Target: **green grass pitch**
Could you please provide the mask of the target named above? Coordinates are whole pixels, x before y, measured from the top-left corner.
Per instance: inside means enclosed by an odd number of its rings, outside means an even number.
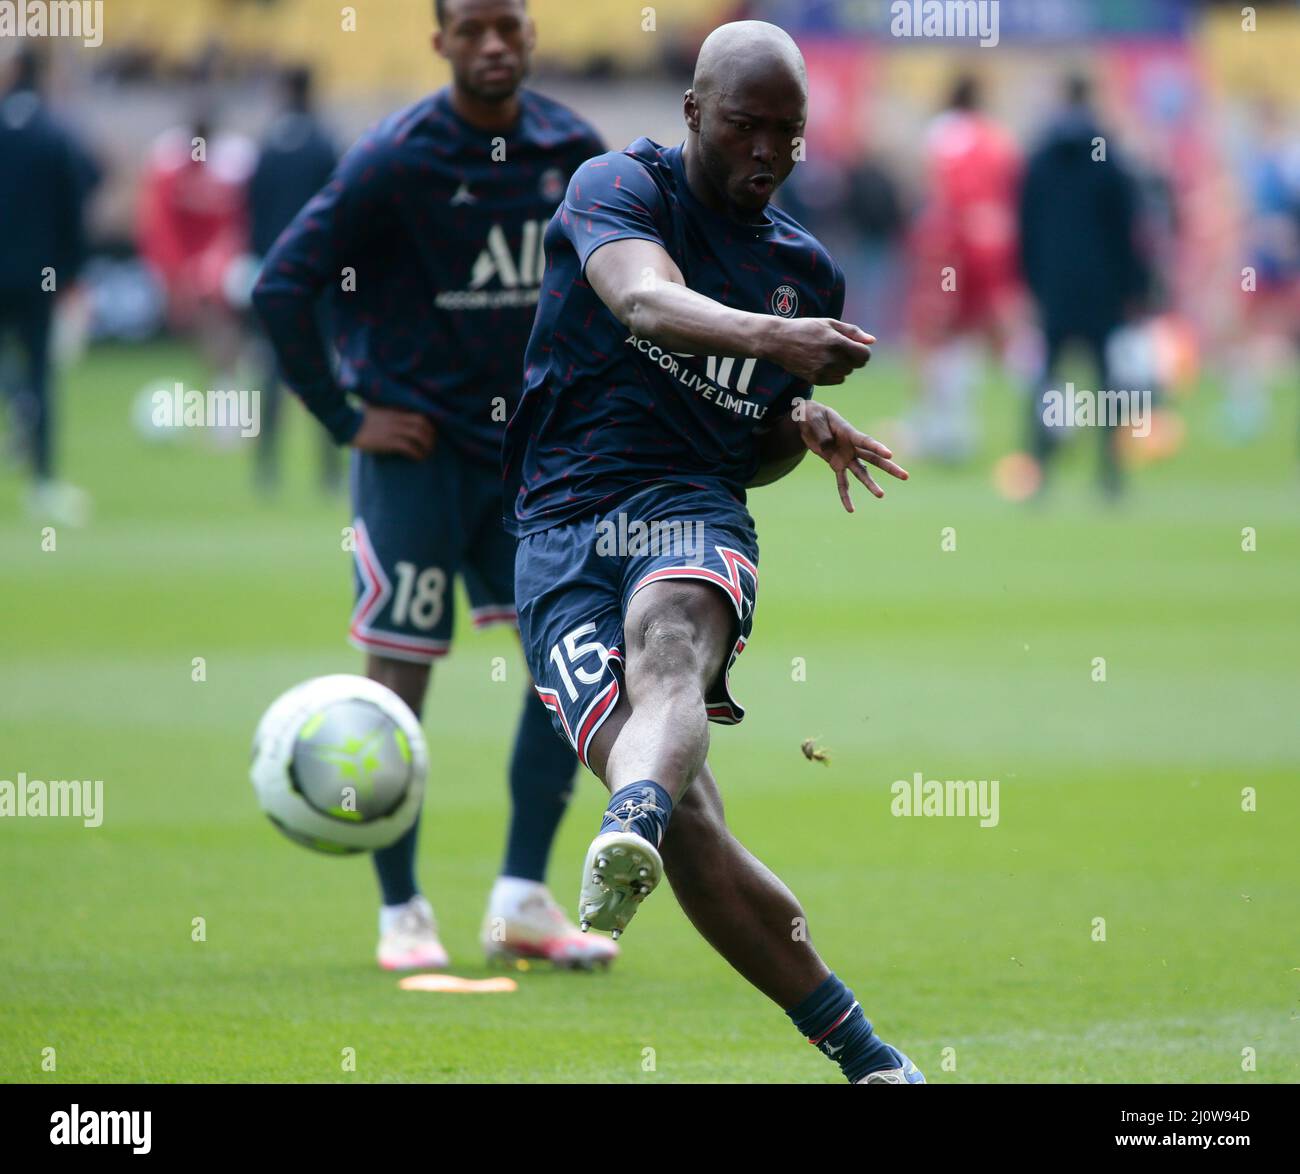
[[[962,472],[913,463],[913,481],[843,515],[830,476],[811,458],[790,479],[752,495],[763,551],[755,637],[732,676],[750,719],[714,735],[712,758],[735,830],[802,898],[815,942],[889,1040],[906,1049],[933,1081],[1300,1081],[1300,713],[1300,524],[1294,400],[1278,397],[1271,434],[1242,450],[1219,438],[1214,386],[1188,400],[1189,440],[1179,457],[1141,472],[1124,507],[1106,510],[1091,490],[1095,438],[1078,438],[1046,505],[1013,505],[995,495],[988,470],[1015,439],[1020,400],[996,382],[983,389],[986,442],[981,460]],[[300,679],[361,664],[342,638],[351,595],[346,503],[315,497],[312,436],[294,404],[284,495],[271,505],[253,496],[247,454],[213,449],[199,433],[151,446],[129,427],[131,397],[151,380],[208,386],[188,352],[161,348],[95,351],[66,375],[64,470],[96,497],[91,528],[59,531],[54,553],[23,515],[18,471],[0,473],[0,663],[0,778],[103,778],[106,818],[96,830],[68,820],[0,819],[0,1077],[8,1081],[750,1081],[837,1082],[839,1074],[692,932],[665,886],[638,915],[609,974],[520,973],[517,993],[465,996],[405,993],[373,964],[376,894],[368,861],[319,858],[284,841],[258,811],[246,776],[251,729],[270,698]],[[433,762],[419,867],[459,975],[485,975],[476,933],[502,848],[508,740],[525,681],[512,635],[470,632],[463,611],[458,648],[437,670],[425,721]],[[999,779],[1000,822],[890,816],[891,783],[920,771],[929,779]],[[555,851],[550,884],[567,907],[604,801],[597,781],[584,774]],[[871,431],[902,412],[906,378],[883,362],[828,398]],[[799,743],[812,736],[831,753],[829,766],[804,760]],[[191,681],[192,658],[205,657],[207,681]],[[509,663],[507,682],[492,681],[497,656]],[[1257,811],[1242,811],[1243,788],[1255,789]],[[1248,525],[1259,549],[1241,550]]]

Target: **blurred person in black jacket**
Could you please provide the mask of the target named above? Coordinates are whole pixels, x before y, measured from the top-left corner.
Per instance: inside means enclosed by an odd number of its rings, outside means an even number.
[[[1149,268],[1137,245],[1140,200],[1134,176],[1120,159],[1091,108],[1089,82],[1074,75],[1065,82],[1065,106],[1048,127],[1028,161],[1019,201],[1021,261],[1024,276],[1037,307],[1044,335],[1045,354],[1041,381],[1031,400],[1029,447],[1045,474],[1060,435],[1049,423],[1048,397],[1054,375],[1066,347],[1073,343],[1085,348],[1094,364],[1097,396],[1111,388],[1106,343],[1141,308],[1150,284]],[[1114,496],[1121,488],[1116,425],[1099,410],[1096,421],[1101,438],[1101,487]]]
[[[56,299],[70,292],[85,258],[84,206],[99,177],[98,167],[76,138],[50,114],[42,95],[44,62],[33,50],[23,49],[13,61],[7,85],[0,92],[0,207],[4,214],[0,242],[0,346],[12,338],[18,354],[15,413],[35,479],[27,504],[32,516],[43,523],[78,525],[87,519],[90,499],[82,490],[55,479],[53,382],[51,376],[51,339]]]
[[[260,144],[258,163],[248,188],[251,250],[259,266],[279,236],[307,201],[327,183],[339,159],[335,144],[314,111],[312,75],[307,67],[293,67],[283,72],[283,108]],[[274,352],[263,335],[259,337],[260,365],[263,371],[262,426],[255,455],[255,478],[260,488],[271,491],[279,484],[279,426],[284,389]],[[322,427],[319,432],[322,487],[329,493],[342,487],[342,465],[338,448]],[[318,310],[323,338],[327,336],[328,299],[322,299]],[[255,315],[249,324],[261,334]]]

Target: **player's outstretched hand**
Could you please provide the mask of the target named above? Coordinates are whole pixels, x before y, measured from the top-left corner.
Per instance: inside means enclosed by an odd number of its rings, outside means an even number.
[[[835,472],[840,498],[847,512],[854,513],[847,478],[849,472],[877,498],[883,498],[884,492],[871,476],[865,465],[873,465],[899,480],[907,480],[910,474],[892,460],[892,452],[887,446],[858,430],[832,409],[816,401],[806,401],[799,422],[800,434],[807,448],[827,462]]]
[[[352,441],[352,446],[363,451],[375,453],[394,453],[415,460],[423,460],[432,450],[435,438],[435,431],[431,421],[421,413],[365,405],[362,423]]]
[[[796,378],[820,386],[841,384],[855,370],[865,365],[871,357],[870,345],[877,339],[854,325],[829,318],[800,318],[796,319],[776,319],[778,325],[773,333],[770,359]]]

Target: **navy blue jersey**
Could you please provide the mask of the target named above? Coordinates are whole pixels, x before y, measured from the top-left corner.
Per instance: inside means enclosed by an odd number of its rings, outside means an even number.
[[[536,322],[528,345],[522,403],[508,425],[504,447],[506,522],[521,536],[595,512],[650,481],[675,481],[703,488],[720,485],[741,503],[758,466],[755,432],[773,424],[809,386],[773,364],[754,358],[678,355],[630,334],[583,279],[588,258],[601,245],[623,239],[643,239],[660,244],[678,265],[689,288],[734,309],[785,316],[839,317],[844,305],[844,275],[824,247],[788,215],[770,205],[763,223],[744,224],[706,207],[688,190],[681,146],[665,148],[643,137],[624,151],[605,154],[581,166],[545,236],[547,265]]]
[[[0,207],[3,211],[3,245],[0,249],[0,293],[44,301],[52,296],[41,287],[48,267],[54,269],[59,290],[69,287],[86,256],[83,211],[87,196],[99,180],[98,168],[76,138],[50,114],[44,102],[33,91],[18,89],[0,95]]]
[[[605,149],[594,129],[562,105],[529,91],[521,91],[521,119],[510,132],[483,132],[459,118],[446,88],[389,117],[352,147],[327,185],[305,206],[271,249],[253,295],[290,385],[341,443],[353,438],[361,416],[345,399],[348,391],[380,405],[424,412],[458,449],[480,460],[498,462],[505,420],[519,400],[523,354],[536,308],[541,276],[541,239],[547,222],[562,199],[569,178],[584,160]],[[325,289],[334,289],[334,343],[340,359],[336,374],[314,328],[313,304]]]
[[[258,257],[265,256],[291,220],[329,179],[339,161],[337,151],[323,125],[310,113],[290,110],[277,118],[261,143],[257,165],[248,185],[248,197],[251,251]]]

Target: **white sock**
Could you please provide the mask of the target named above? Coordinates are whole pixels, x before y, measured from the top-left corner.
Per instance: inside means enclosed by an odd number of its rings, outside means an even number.
[[[494,884],[488,905],[495,915],[509,914],[514,911],[527,899],[540,893],[545,894],[547,890],[545,885],[539,882],[508,876],[498,876]]]

